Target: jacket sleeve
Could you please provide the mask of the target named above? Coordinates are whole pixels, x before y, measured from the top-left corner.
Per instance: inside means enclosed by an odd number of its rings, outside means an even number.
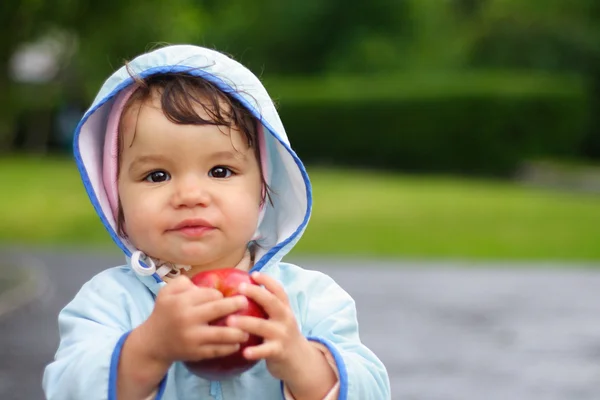
[[[55,358],[45,369],[43,379],[43,389],[48,400],[66,400],[87,399],[91,400],[116,399],[117,368],[122,346],[132,327],[132,314],[138,314],[139,310],[132,309],[131,294],[122,286],[113,280],[97,276],[83,286],[77,295],[60,313],[58,318],[60,342]]]
[[[312,280],[304,302],[304,324],[303,329],[308,339],[325,346],[332,355],[336,365],[339,378],[339,400],[386,400],[391,399],[389,378],[385,367],[381,361],[360,341],[355,303],[351,296],[346,292],[329,277],[323,274],[319,274],[317,279]]]

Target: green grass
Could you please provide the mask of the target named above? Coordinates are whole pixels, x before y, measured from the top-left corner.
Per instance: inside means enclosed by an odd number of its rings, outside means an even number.
[[[0,242],[32,244],[67,244],[71,243],[101,245],[108,245],[112,242],[94,211],[87,197],[74,162],[67,158],[1,158],[0,163],[0,172],[4,178],[4,186],[6,190],[0,198]]]
[[[523,187],[513,183],[461,179],[457,178],[405,176],[379,172],[364,172],[317,169],[309,169],[314,190],[314,212],[306,232],[293,254],[332,254],[438,258],[600,261],[600,195],[562,192]],[[4,178],[4,190],[0,200],[0,242],[39,245],[68,245],[111,246],[111,241],[89,203],[73,162],[65,159],[45,159],[10,158],[0,160],[0,172]]]
[[[537,259],[600,260],[600,196],[561,192],[523,187],[513,183],[492,182],[440,177],[410,177],[379,173],[355,173],[324,171],[314,171],[315,206],[312,220],[297,250],[314,253],[340,252],[423,257],[442,257],[488,259]]]

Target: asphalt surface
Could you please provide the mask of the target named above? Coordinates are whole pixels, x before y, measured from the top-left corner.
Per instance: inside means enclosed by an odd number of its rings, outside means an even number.
[[[356,300],[362,340],[382,359],[389,372],[394,400],[531,400],[600,400],[600,270],[599,265],[580,265],[559,268],[555,265],[513,265],[491,264],[474,268],[470,264],[324,259],[291,260],[306,268],[322,270],[338,281]],[[44,366],[51,361],[58,343],[56,315],[87,279],[104,268],[122,263],[123,258],[117,251],[107,254],[72,251],[65,252],[29,251],[22,249],[1,249],[4,257],[26,259],[38,278],[36,298],[25,296],[18,309],[0,308],[5,311],[0,317],[0,399],[43,399],[41,379]]]

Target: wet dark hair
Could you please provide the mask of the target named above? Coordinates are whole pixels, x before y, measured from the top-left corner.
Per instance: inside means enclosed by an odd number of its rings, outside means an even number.
[[[258,141],[258,122],[248,109],[242,105],[240,101],[219,89],[215,84],[198,76],[185,73],[168,73],[152,75],[143,79],[132,75],[137,87],[124,106],[122,115],[126,114],[136,104],[143,104],[155,93],[159,93],[162,112],[167,119],[176,124],[189,125],[212,125],[238,129],[243,134],[249,148],[253,149],[259,168],[261,178],[262,190],[261,205],[267,201],[272,205],[271,190],[266,181],[262,169],[261,156]],[[117,231],[122,236],[127,236],[124,227],[124,214],[119,201],[117,220]],[[120,163],[123,144],[122,125],[120,122],[118,137],[118,175],[120,171]],[[210,117],[204,118],[198,114],[198,109],[202,110]]]

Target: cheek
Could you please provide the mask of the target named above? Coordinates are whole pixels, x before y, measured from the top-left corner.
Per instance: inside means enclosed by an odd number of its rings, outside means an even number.
[[[260,211],[260,193],[254,197],[254,192],[252,195],[238,196],[232,197],[228,205],[228,211],[230,223],[239,227],[238,229],[245,234],[253,234],[256,228]]]
[[[152,216],[156,214],[155,206],[154,202],[148,201],[147,197],[140,196],[136,198],[129,198],[127,202],[123,204],[124,210],[125,221],[129,224],[135,223],[144,225],[148,225],[153,220]]]
[[[144,196],[140,193],[135,191],[129,191],[126,189],[120,193],[120,200],[124,218],[124,222],[127,229],[127,233],[131,235],[138,231],[142,230],[151,223],[151,219],[147,216],[151,214],[151,203],[148,202],[148,197]]]
[[[143,251],[150,251],[153,247],[152,243],[155,243],[155,238],[157,230],[157,223],[154,219],[147,217],[152,214],[144,206],[144,201],[136,202],[130,200],[127,206],[123,205],[123,212],[124,218],[123,229],[130,242],[137,248]]]

